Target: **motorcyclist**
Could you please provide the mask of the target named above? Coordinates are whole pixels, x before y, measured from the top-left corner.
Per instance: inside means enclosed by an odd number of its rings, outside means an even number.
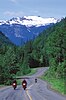
[[[22,85],[24,89],[24,91],[27,87],[27,81],[25,79],[22,81]]]
[[[13,80],[13,84],[14,82],[17,86],[17,81],[15,80]]]
[[[37,78],[35,78],[35,83],[37,83]]]
[[[12,85],[15,90],[17,86],[17,81],[15,80],[14,79]]]
[[[22,86],[23,84],[24,83],[25,83],[27,87],[27,81],[24,79],[22,82]]]

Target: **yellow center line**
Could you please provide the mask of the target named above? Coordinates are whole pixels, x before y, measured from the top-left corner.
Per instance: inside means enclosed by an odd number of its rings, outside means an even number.
[[[26,92],[30,100],[32,100],[32,98],[29,93],[27,89]]]

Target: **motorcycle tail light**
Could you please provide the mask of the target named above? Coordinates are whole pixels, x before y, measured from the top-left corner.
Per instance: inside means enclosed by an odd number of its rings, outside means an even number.
[[[23,85],[26,85],[24,82]]]
[[[16,85],[14,82],[13,85]]]

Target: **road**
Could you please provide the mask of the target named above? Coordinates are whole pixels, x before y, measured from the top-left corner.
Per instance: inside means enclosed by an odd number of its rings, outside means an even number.
[[[35,74],[31,76],[30,75],[28,80],[27,78],[26,80],[28,84],[26,91],[25,89],[24,91],[21,85],[18,85],[15,91],[12,87],[13,86],[6,87],[5,89],[5,87],[0,89],[0,100],[66,100],[66,97],[61,95],[60,94],[55,92],[52,90],[47,88],[47,83],[46,82],[39,79],[38,79],[36,84],[35,82],[35,78],[43,74],[47,69],[48,68],[41,68],[37,69],[37,70],[36,74]]]

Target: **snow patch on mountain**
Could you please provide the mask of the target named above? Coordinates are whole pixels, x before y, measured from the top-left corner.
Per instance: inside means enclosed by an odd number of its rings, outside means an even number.
[[[36,26],[36,27],[48,25],[51,23],[56,23],[58,20],[54,18],[44,18],[37,16],[25,16],[21,18],[19,17],[13,18],[9,20],[5,21],[1,21],[0,19],[0,25],[5,24],[11,25],[14,24],[18,24],[25,25],[27,27]]]
[[[30,26],[34,25],[38,27],[38,26],[42,26],[47,25],[51,23],[56,23],[57,21],[57,19],[53,18],[44,18],[36,16],[27,16],[29,17],[25,16],[23,16],[27,19],[33,19],[29,21],[30,20],[25,20],[23,21],[23,25]]]

